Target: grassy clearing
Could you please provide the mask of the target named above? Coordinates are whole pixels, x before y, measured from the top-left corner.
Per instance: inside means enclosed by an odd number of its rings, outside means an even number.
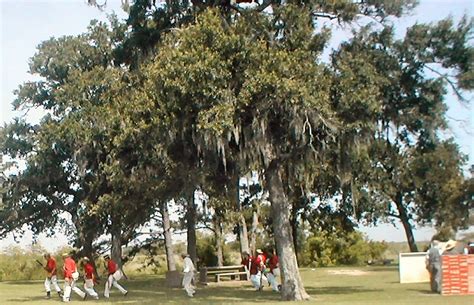
[[[398,271],[396,267],[362,267],[358,268],[341,268],[301,269],[307,292],[312,296],[312,300],[303,304],[320,305],[330,304],[335,305],[370,305],[389,304],[387,305],[418,304],[442,305],[446,304],[457,305],[474,304],[474,296],[442,296],[430,293],[428,283],[414,284],[398,284]],[[166,288],[164,278],[160,276],[145,276],[121,282],[131,292],[124,298],[114,289],[109,302],[103,299],[98,301],[86,300],[87,303],[116,304],[237,304],[274,304],[279,302],[279,296],[267,288],[262,292],[255,292],[247,282],[233,282],[213,283],[205,287],[199,287],[196,297],[192,299],[187,298],[183,290]],[[13,281],[11,282],[0,282],[0,304],[61,304],[56,296],[49,300],[45,300],[42,281]],[[83,302],[74,295],[73,303]],[[103,290],[102,284],[97,290],[102,294]],[[287,302],[286,304],[295,304],[298,302]]]

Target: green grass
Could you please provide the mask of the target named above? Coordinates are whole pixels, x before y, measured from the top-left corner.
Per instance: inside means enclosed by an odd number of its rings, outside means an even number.
[[[322,268],[314,270],[308,269],[301,270],[307,292],[311,295],[312,299],[302,304],[318,305],[331,304],[343,305],[416,304],[445,305],[443,304],[457,305],[474,304],[474,296],[445,296],[429,293],[429,283],[411,284],[398,284],[398,271],[396,267],[361,267],[359,268]],[[110,301],[103,299],[96,301],[88,299],[85,303],[116,304],[247,304],[272,304],[279,303],[279,296],[268,288],[261,292],[255,292],[248,282],[239,282],[229,281],[217,284],[213,283],[204,287],[198,286],[196,297],[192,299],[187,298],[183,290],[166,288],[164,278],[159,276],[141,276],[143,277],[121,282],[130,292],[126,298],[113,288]],[[50,300],[45,300],[42,281],[12,281],[10,282],[0,282],[0,304],[60,304],[59,300],[56,295]],[[338,274],[342,270],[363,271],[363,275]],[[81,303],[77,296],[73,295],[72,303]],[[102,284],[97,290],[102,294],[103,290]],[[296,304],[296,302],[288,302],[287,304]]]

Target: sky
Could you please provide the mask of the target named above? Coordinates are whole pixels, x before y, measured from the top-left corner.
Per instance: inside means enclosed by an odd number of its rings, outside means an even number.
[[[106,14],[115,11],[120,18],[125,18],[125,14],[120,8],[120,0],[108,0],[107,8],[102,12],[96,8],[88,6],[84,0],[0,0],[0,98],[0,124],[3,124],[24,113],[13,111],[11,103],[14,99],[13,91],[23,82],[38,79],[28,73],[28,61],[35,53],[36,47],[39,43],[52,37],[59,37],[65,35],[75,35],[85,32],[91,19],[106,20]],[[403,33],[403,28],[416,22],[421,23],[433,22],[444,18],[450,15],[459,20],[464,13],[473,18],[474,12],[474,1],[466,0],[421,0],[419,6],[412,15],[401,19],[396,25]],[[446,101],[448,105],[449,128],[446,135],[454,137],[455,141],[460,145],[461,151],[469,156],[469,165],[474,163],[473,111],[471,106],[461,105],[453,96],[449,96]],[[405,234],[399,223],[396,227],[389,225],[379,225],[375,228],[362,228],[362,231],[368,234],[369,238],[376,240],[397,241],[405,241]],[[40,241],[51,249],[57,248],[65,243],[64,237],[48,238],[40,235]],[[435,231],[430,228],[416,228],[415,237],[419,240],[429,240]],[[29,111],[28,120],[35,122],[42,116],[40,112]],[[0,248],[13,243],[13,239],[10,237],[0,241]],[[21,244],[31,243],[32,236],[28,232],[21,240]]]

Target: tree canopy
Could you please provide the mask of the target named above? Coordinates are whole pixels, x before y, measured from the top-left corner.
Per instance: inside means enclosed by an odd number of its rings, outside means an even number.
[[[413,8],[417,1],[263,1],[245,6],[228,1],[137,1],[122,1],[130,14],[126,24],[112,17],[108,24],[93,21],[85,34],[50,39],[41,43],[31,60],[30,72],[40,76],[41,80],[22,84],[16,92],[15,106],[43,109],[46,113],[37,126],[18,119],[1,129],[1,155],[25,162],[25,168],[3,178],[0,235],[23,229],[25,224],[36,233],[52,230],[58,224],[69,226],[77,247],[89,255],[97,250],[99,235],[112,234],[112,253],[120,257],[121,246],[137,236],[139,228],[155,217],[173,198],[185,215],[188,233],[188,252],[195,256],[196,189],[212,197],[206,202],[212,209],[217,249],[222,237],[222,221],[246,224],[238,193],[240,177],[256,171],[270,203],[271,232],[280,258],[282,274],[282,300],[301,300],[308,297],[299,274],[295,250],[299,220],[309,222],[314,233],[313,243],[331,232],[347,233],[348,242],[358,246],[360,236],[352,232],[357,221],[377,222],[398,218],[403,223],[411,250],[416,251],[412,230],[415,223],[431,223],[441,229],[467,226],[472,188],[461,172],[464,159],[453,141],[441,138],[440,133],[446,126],[444,97],[449,87],[464,101],[464,93],[473,87],[472,67],[474,52],[470,42],[474,22],[466,17],[456,24],[450,18],[431,25],[415,25],[401,38],[396,38],[388,19],[399,17]],[[320,20],[333,20],[348,25],[361,17],[374,19],[378,23],[355,28],[351,36],[331,52],[329,61],[322,60],[332,29],[321,25]],[[88,1],[100,7],[107,2]],[[64,220],[64,212],[70,216],[71,222]],[[321,249],[312,244],[313,252]]]

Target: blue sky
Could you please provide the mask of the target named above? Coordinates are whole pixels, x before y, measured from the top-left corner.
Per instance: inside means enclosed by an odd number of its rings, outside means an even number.
[[[1,94],[0,111],[0,124],[10,121],[14,117],[22,114],[12,111],[11,103],[14,99],[13,92],[22,82],[36,78],[28,74],[28,62],[30,57],[34,55],[36,47],[40,42],[48,39],[53,36],[72,35],[79,34],[85,31],[90,20],[94,19],[105,20],[107,12],[115,10],[120,17],[126,17],[120,7],[120,0],[108,0],[108,6],[105,12],[101,12],[96,8],[87,6],[84,0],[0,0],[0,40],[1,44],[0,53],[0,90]],[[419,6],[411,16],[405,17],[396,23],[403,33],[403,28],[416,22],[423,23],[436,21],[451,15],[457,20],[464,14],[468,14],[472,18],[474,10],[474,1],[464,0],[422,0]],[[456,120],[450,120],[450,127],[446,135],[454,137],[463,152],[469,156],[470,164],[474,163],[474,156],[473,145],[474,141],[472,124],[473,112],[471,107],[461,105],[453,96],[448,96],[446,100],[449,107],[448,116]],[[392,240],[401,241],[405,240],[404,232],[401,227],[395,228],[389,225],[381,225],[376,228],[364,228],[363,231],[368,233],[370,237],[376,240]],[[417,239],[429,239],[434,232],[430,228],[424,228],[415,231]],[[28,114],[28,118],[33,121],[37,121],[41,113],[32,111]],[[0,241],[0,245],[11,242],[10,238],[9,240]],[[49,243],[57,241],[42,238]],[[32,237],[25,237],[28,241]]]

